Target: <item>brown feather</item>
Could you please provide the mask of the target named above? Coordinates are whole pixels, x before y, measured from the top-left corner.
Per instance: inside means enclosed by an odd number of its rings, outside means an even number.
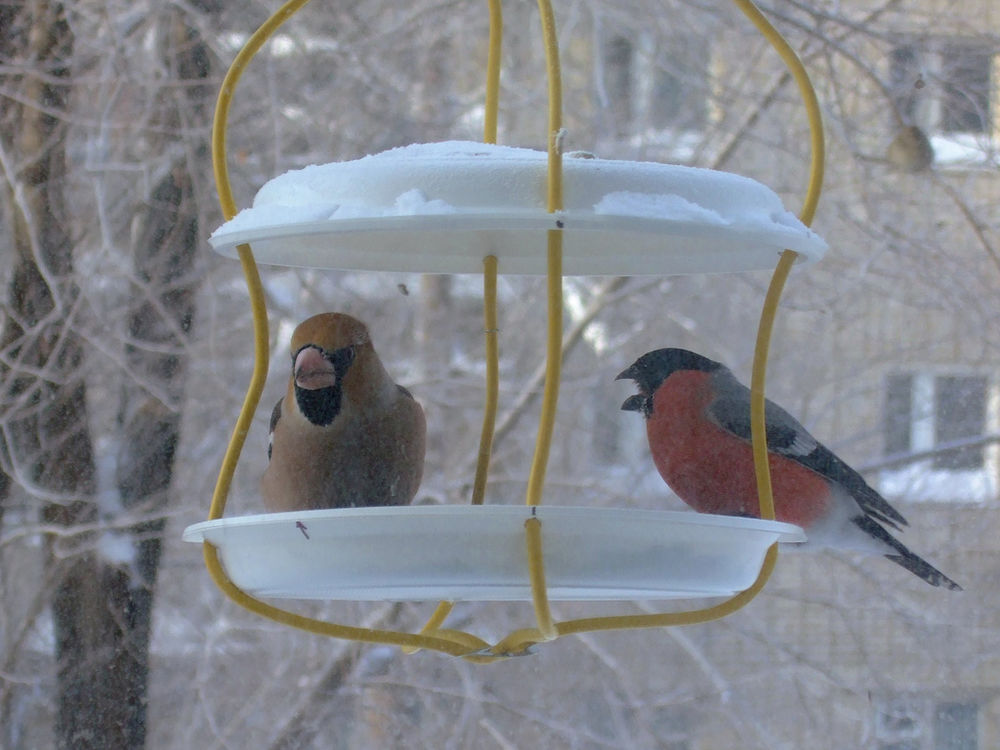
[[[329,425],[317,426],[309,422],[296,404],[294,377],[291,377],[272,435],[271,461],[260,482],[265,505],[269,511],[408,504],[416,493],[422,477],[426,435],[425,419],[421,406],[388,375],[372,345],[365,325],[347,314],[327,313],[306,320],[292,333],[291,352],[312,344],[327,352],[354,345],[356,356],[338,386],[342,389],[340,411]]]

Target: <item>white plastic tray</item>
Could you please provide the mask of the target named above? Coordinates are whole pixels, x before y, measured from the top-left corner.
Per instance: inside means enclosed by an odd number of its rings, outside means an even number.
[[[321,510],[232,517],[195,524],[184,530],[184,541],[216,544],[228,575],[242,589],[260,597],[359,600],[531,600],[523,522],[533,514],[528,506],[462,505]],[[796,526],[778,522],[685,512],[542,506],[535,509],[541,522],[548,595],[552,600],[625,600],[683,598],[728,595],[749,587],[757,576],[766,550],[773,542],[805,542],[804,533]]]
[[[796,249],[808,262],[821,258],[827,244],[787,211],[776,193],[754,180],[730,173],[658,163],[563,157],[564,211],[554,215],[546,211],[547,154],[541,151],[461,141],[406,146],[353,161],[311,166],[273,178],[260,189],[253,204],[214,232],[209,241],[216,250],[234,257],[237,244],[250,242],[258,262],[293,266],[432,273],[480,273],[485,255],[497,255],[500,273],[541,274],[546,272],[546,230],[562,228],[565,275],[614,275],[677,274],[772,269],[782,249]]]

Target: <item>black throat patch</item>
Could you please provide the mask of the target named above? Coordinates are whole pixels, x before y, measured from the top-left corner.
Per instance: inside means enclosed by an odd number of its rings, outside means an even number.
[[[302,413],[311,424],[318,426],[326,426],[332,423],[339,413],[341,406],[342,391],[338,380],[337,384],[331,387],[316,389],[304,389],[296,385],[294,389],[297,404]]]

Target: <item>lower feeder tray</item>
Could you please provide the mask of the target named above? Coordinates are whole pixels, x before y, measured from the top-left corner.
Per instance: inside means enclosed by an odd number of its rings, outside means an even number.
[[[184,541],[216,545],[228,576],[240,589],[260,597],[349,600],[531,601],[524,522],[535,515],[542,523],[543,560],[550,600],[635,600],[726,596],[748,588],[755,581],[767,550],[774,542],[802,542],[806,539],[800,527],[780,522],[685,512],[549,506],[463,505],[360,508],[275,513],[226,518],[194,524],[184,531]]]
[[[214,232],[209,241],[216,250],[232,257],[241,243],[250,243],[258,263],[305,267],[429,273],[481,273],[485,255],[497,256],[501,274],[542,274],[546,273],[545,231],[561,229],[563,238],[563,272],[567,275],[621,275],[676,274],[772,269],[783,249],[795,250],[806,263],[821,258],[827,248],[824,241],[785,209],[778,195],[759,182],[733,173],[661,163],[599,159],[572,153],[563,158],[563,211],[547,212],[548,155],[536,150],[462,141],[408,145],[352,161],[310,166],[275,177],[259,190],[252,204]]]

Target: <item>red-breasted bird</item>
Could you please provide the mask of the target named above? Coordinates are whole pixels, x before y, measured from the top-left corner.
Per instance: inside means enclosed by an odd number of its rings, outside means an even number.
[[[754,517],[760,517],[751,444],[750,391],[723,365],[686,349],[666,348],[648,352],[616,377],[635,380],[640,392],[623,402],[621,409],[642,412],[646,421],[647,435],[654,462],[662,478],[682,500],[699,512]],[[958,590],[960,586],[895,539],[885,527],[899,530],[908,522],[854,470],[813,437],[798,421],[776,404],[766,400],[765,415],[766,431],[776,519],[802,526],[811,544],[884,555],[932,585]]]
[[[285,396],[276,404],[271,417],[267,467],[260,484],[266,508],[272,511],[410,504],[420,484],[424,465],[426,429],[423,409],[406,389],[393,382],[376,353],[365,324],[347,314],[327,313],[308,318],[294,330],[291,341],[291,374]]]

